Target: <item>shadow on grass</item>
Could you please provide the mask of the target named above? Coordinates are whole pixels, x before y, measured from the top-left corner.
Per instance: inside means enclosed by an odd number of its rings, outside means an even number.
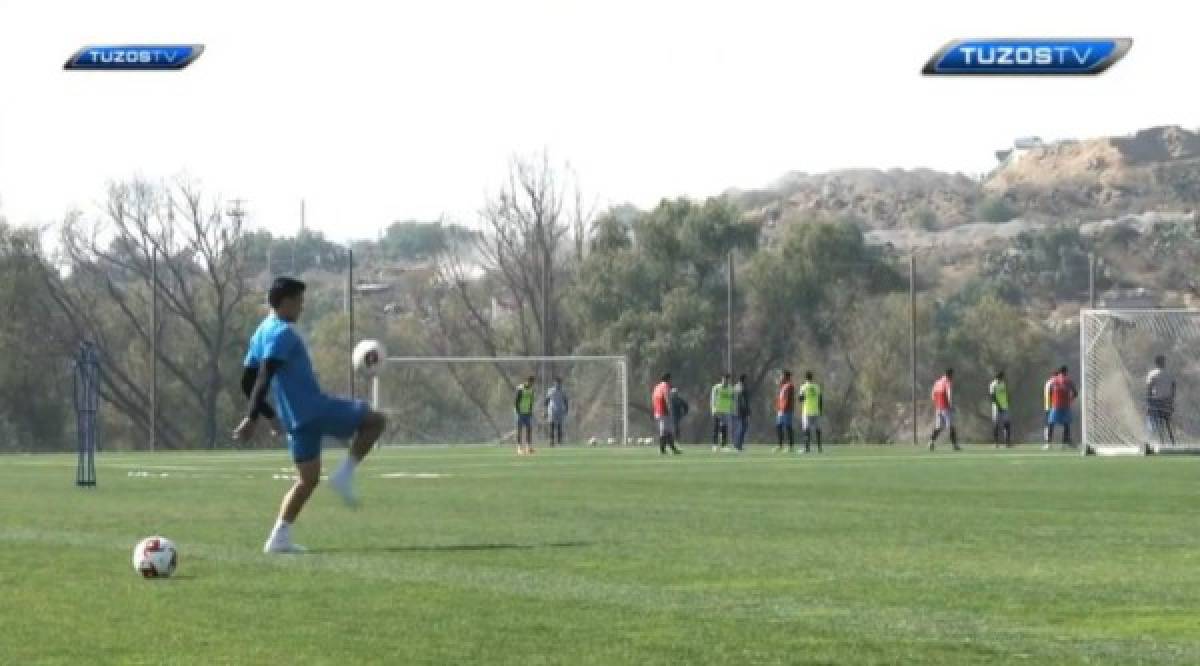
[[[430,552],[464,552],[506,550],[523,550],[584,547],[595,545],[595,542],[579,541],[564,541],[560,542],[535,543],[531,544],[495,543],[386,546],[370,546],[335,548],[313,548],[308,551],[309,554],[332,554],[353,553],[360,554],[383,553]]]

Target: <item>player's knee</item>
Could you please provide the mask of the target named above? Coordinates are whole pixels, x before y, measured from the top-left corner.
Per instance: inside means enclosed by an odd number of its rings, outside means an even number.
[[[369,410],[365,416],[360,429],[366,434],[374,436],[378,436],[386,429],[387,419],[385,415],[375,410]]]

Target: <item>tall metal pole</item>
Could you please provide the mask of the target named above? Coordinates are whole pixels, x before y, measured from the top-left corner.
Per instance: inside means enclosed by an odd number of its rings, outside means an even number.
[[[354,307],[353,291],[354,285],[354,264],[352,248],[348,248],[347,252],[348,258],[348,267],[345,302],[345,310],[348,316],[349,324],[349,340],[352,349],[355,344],[355,330]],[[352,400],[356,397],[355,374],[355,370],[353,362],[349,363],[350,396]]]
[[[916,271],[915,246],[910,252],[909,270],[910,312],[910,342],[911,390],[912,442],[915,447],[919,442],[918,427],[918,409],[917,344],[917,325],[916,292],[915,279]]]
[[[1088,278],[1089,308],[1096,309],[1096,292],[1095,283],[1097,260],[1096,256],[1094,252],[1089,252],[1088,259],[1088,269],[1089,273]]]
[[[734,371],[734,354],[733,350],[734,342],[734,294],[735,290],[734,255],[732,250],[728,255],[727,274],[728,278],[727,283],[727,339],[726,362],[726,372],[732,375]]]
[[[159,327],[158,322],[158,291],[157,248],[151,248],[152,301],[151,314],[151,375],[150,408],[150,450],[155,451],[157,446],[158,392]]]

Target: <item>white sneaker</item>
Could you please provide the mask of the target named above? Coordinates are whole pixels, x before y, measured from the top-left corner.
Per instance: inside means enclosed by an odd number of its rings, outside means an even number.
[[[720,447],[716,445],[713,445],[712,447],[712,451],[714,452],[718,452],[720,449]]]
[[[263,550],[264,554],[302,554],[307,552],[307,548],[291,542],[290,535],[286,532],[274,532],[268,539],[264,545]]]
[[[338,494],[346,505],[353,508],[359,505],[358,499],[353,490],[352,483],[352,474],[348,473],[338,473],[342,471],[340,470],[329,477],[329,484]]]
[[[1050,443],[1046,443],[1042,446],[1042,450],[1050,450],[1051,447]]]

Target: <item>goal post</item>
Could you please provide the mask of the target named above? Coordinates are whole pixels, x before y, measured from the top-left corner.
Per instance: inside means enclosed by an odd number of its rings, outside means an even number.
[[[535,377],[534,444],[547,444],[549,427],[543,399],[555,378],[560,378],[568,400],[568,411],[563,423],[563,444],[578,445],[593,441],[606,444],[626,443],[629,433],[627,359],[618,355],[577,355],[569,356],[388,357],[371,383],[371,401],[374,408],[389,416],[389,426],[384,438],[387,444],[515,444],[515,388],[529,376]]]
[[[1080,328],[1082,453],[1104,455],[1174,453],[1200,453],[1200,310],[1174,309],[1083,309],[1080,314]],[[1157,392],[1152,396],[1148,391],[1148,378],[1158,356],[1164,357],[1164,374],[1156,382]],[[1174,393],[1167,397],[1168,386],[1174,386]]]

